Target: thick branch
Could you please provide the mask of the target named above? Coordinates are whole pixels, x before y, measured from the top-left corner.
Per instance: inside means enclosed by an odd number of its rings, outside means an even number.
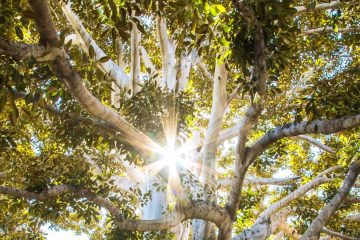
[[[70,64],[68,57],[64,50],[62,50],[62,54],[53,62],[52,67],[58,78],[63,81],[68,90],[85,108],[90,114],[114,125],[119,128],[120,132],[124,137],[124,140],[138,151],[143,154],[150,150],[156,149],[160,147],[154,141],[139,131],[131,125],[116,112],[112,109],[102,104],[98,99],[94,97],[84,85],[83,81],[79,75]],[[44,29],[47,25],[49,29],[52,29],[56,35],[56,32],[52,24],[49,8],[47,1],[37,0],[33,0],[29,2],[35,14],[38,14],[37,20],[38,28],[41,35],[49,32],[48,30]],[[50,46],[55,42],[49,42]],[[46,35],[44,38],[49,39]],[[46,26],[42,24],[46,22]],[[49,13],[44,15],[45,12]]]
[[[32,56],[33,57],[38,61],[40,61],[42,56],[46,54],[46,49],[42,46],[38,45],[34,45],[18,42],[16,42],[2,38],[0,38],[0,55],[10,56],[11,57],[17,60],[28,59]]]
[[[249,165],[246,159],[246,155],[247,155],[245,146],[247,139],[247,137],[252,127],[256,122],[260,114],[262,109],[257,105],[251,105],[246,112],[245,116],[242,120],[239,125],[239,130],[238,134],[239,136],[236,153],[235,166],[235,175],[232,181],[230,194],[228,203],[227,204],[227,208],[232,215],[232,217],[235,217],[237,209],[239,205],[241,198],[241,193],[246,173],[247,169]]]
[[[186,219],[201,219],[215,223],[218,226],[220,230],[226,229],[230,224],[230,218],[226,210],[221,207],[220,207],[215,204],[209,204],[205,202],[201,201],[194,202],[192,207],[188,209],[184,209],[184,212],[186,216]]]
[[[267,133],[254,144],[249,150],[249,157],[251,162],[258,156],[262,153],[273,143],[282,138],[296,136],[306,134],[316,133],[329,134],[352,128],[358,126],[360,123],[360,114],[352,115],[330,120],[317,120],[310,122],[305,122],[289,124],[278,127],[274,130]]]
[[[347,174],[343,184],[338,191],[338,192],[334,197],[325,207],[315,219],[309,227],[305,232],[301,239],[318,239],[321,231],[324,226],[328,220],[333,214],[336,210],[341,204],[350,190],[360,172],[360,160],[356,160],[356,161],[352,163]]]

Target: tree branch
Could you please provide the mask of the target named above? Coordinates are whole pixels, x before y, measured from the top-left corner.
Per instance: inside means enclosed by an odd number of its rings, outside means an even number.
[[[360,203],[360,197],[353,197],[349,196],[345,198],[344,203],[345,204],[347,204]]]
[[[256,78],[256,92],[260,97],[256,102],[252,102],[250,106],[249,106],[243,119],[240,123],[240,127],[238,143],[236,152],[235,167],[235,175],[231,187],[229,199],[226,208],[229,212],[233,220],[235,220],[237,210],[238,210],[241,199],[241,193],[245,177],[247,170],[250,165],[247,157],[247,150],[245,147],[248,135],[253,126],[255,125],[260,115],[263,108],[263,102],[266,91],[266,82],[268,75],[265,54],[265,49],[264,34],[261,26],[258,22],[253,9],[247,5],[244,1],[233,0],[234,6],[244,19],[247,24],[254,26],[253,36],[254,38],[254,64],[252,73]],[[227,238],[232,233],[226,232]]]
[[[318,176],[311,181],[303,185],[296,190],[285,197],[276,202],[269,206],[266,210],[261,213],[255,222],[254,225],[260,222],[267,220],[270,216],[276,212],[281,208],[287,205],[296,199],[303,195],[310,190],[313,189],[322,184],[331,182],[335,179],[331,179],[326,177],[320,177]]]
[[[144,155],[153,150],[159,148],[159,145],[147,136],[135,128],[130,124],[116,112],[112,109],[104,105],[95,97],[94,97],[84,85],[83,81],[79,75],[70,64],[68,57],[65,51],[61,48],[62,54],[58,56],[52,64],[52,69],[60,80],[63,81],[68,90],[85,108],[90,114],[114,125],[118,128],[123,136],[125,141],[139,152]],[[39,30],[40,35],[45,34],[56,35],[56,32],[52,22],[49,8],[47,1],[39,0],[31,0],[29,2],[33,11],[37,16],[37,27]],[[58,37],[55,40],[47,36],[43,36],[42,39],[51,39],[55,42],[50,42],[49,45],[53,45],[58,42]]]
[[[342,117],[337,119],[327,120],[317,120],[309,122],[304,122],[282,125],[284,126],[278,127],[272,131],[268,132],[255,143],[249,150],[248,157],[251,163],[255,158],[261,154],[273,143],[285,137],[289,137],[301,135],[306,134],[316,133],[329,134],[352,128],[360,125],[360,114],[355,115],[351,115]]]
[[[198,61],[197,65],[200,69],[204,76],[209,80],[213,80],[213,76],[212,75],[206,66],[202,61],[203,60],[199,60],[199,63]]]
[[[161,87],[166,87],[170,90],[174,90],[176,86],[176,73],[177,71],[175,55],[175,48],[174,44],[168,35],[165,21],[159,14],[156,18],[156,26],[157,34],[159,42],[162,59],[162,68],[163,78],[162,82]]]
[[[333,214],[336,210],[341,204],[350,190],[360,172],[360,160],[355,160],[351,165],[344,181],[338,192],[334,197],[325,207],[319,214],[305,232],[301,239],[318,239],[321,231],[324,226],[328,220]]]
[[[310,190],[313,189],[322,184],[330,182],[334,180],[322,176],[338,169],[338,166],[332,167],[320,173],[311,181],[301,186],[296,190],[285,197],[276,202],[272,204],[264,211],[260,214],[256,220],[251,228],[244,231],[236,238],[240,240],[245,239],[253,239],[264,240],[268,238],[275,230],[279,224],[279,222],[277,222],[278,218],[282,216],[281,212],[277,213],[280,209],[286,206],[294,200],[298,198],[303,195]],[[289,211],[284,210],[284,213],[288,215]]]
[[[217,138],[221,127],[227,99],[226,87],[227,77],[228,72],[227,71],[224,64],[216,64],[213,82],[213,89],[212,106],[208,126],[205,136],[203,147],[201,151],[203,154],[202,175],[203,177],[208,176],[213,176],[214,172],[216,151],[217,147]]]
[[[340,6],[341,2],[339,1],[332,1],[329,3],[322,3],[315,5],[316,6],[312,9],[308,8],[305,6],[298,6],[294,7],[297,11],[297,13],[299,13],[315,11],[325,10],[335,8],[339,6]]]
[[[89,54],[89,50],[90,46],[94,49],[95,57],[97,67],[101,69],[104,73],[109,75],[116,83],[122,89],[130,87],[130,80],[122,68],[111,60],[109,60],[106,62],[98,62],[99,59],[106,56],[104,52],[97,44],[94,40],[88,33],[78,17],[71,9],[70,0],[67,5],[61,1],[61,7],[65,16],[72,27],[74,29],[81,47],[83,51]]]
[[[191,67],[194,63],[197,53],[198,52],[194,49],[188,54],[184,53],[184,56],[181,57],[180,62],[180,66],[179,70],[180,76],[178,80],[179,86],[179,91],[183,91],[185,88],[188,81]]]
[[[326,228],[322,228],[321,232],[325,233],[331,236],[346,240],[359,240],[359,238],[355,238],[347,236],[337,232],[330,230]]]
[[[323,150],[330,153],[335,154],[336,152],[336,151],[322,143],[311,137],[304,135],[297,135],[299,136],[295,136],[294,138],[299,139],[306,141]]]
[[[357,214],[349,215],[344,218],[344,220],[349,221],[355,221],[359,222],[360,220],[360,213]]]
[[[137,24],[133,21],[132,20],[131,39],[130,45],[131,51],[131,59],[130,72],[130,76],[133,92],[135,93],[141,90],[139,85],[140,81],[140,49],[139,49],[141,38],[141,34],[137,28]],[[135,10],[132,10],[132,16],[134,19],[135,15]]]
[[[34,199],[39,201],[43,201],[56,198],[60,195],[72,193],[81,198],[85,198],[97,205],[106,209],[118,220],[120,221],[124,220],[123,216],[118,209],[114,204],[95,194],[88,189],[80,188],[75,187],[70,185],[64,184],[65,185],[60,185],[52,187],[39,193],[36,193],[17,189],[4,186],[0,186],[0,194],[29,199]]]
[[[216,63],[214,76],[213,81],[213,85],[212,106],[208,125],[203,146],[201,150],[202,155],[202,159],[200,179],[203,184],[207,183],[214,188],[215,185],[215,174],[216,172],[215,167],[216,161],[217,139],[222,124],[222,120],[224,115],[227,98],[226,87],[228,72],[225,67],[226,64]],[[206,229],[206,227],[209,231],[212,227],[200,222],[195,221],[195,225],[196,231],[194,234],[194,238],[198,238],[200,239],[209,237]],[[205,193],[203,196],[203,200],[210,202],[215,202],[214,194]]]
[[[302,235],[299,235],[298,231],[295,229],[289,226],[285,223],[281,223],[279,226],[279,229],[286,235],[290,237],[292,237],[293,240],[299,240],[301,236]]]
[[[47,49],[44,47],[40,45],[36,45],[19,42],[16,42],[6,39],[0,37],[0,55],[10,56],[11,57],[18,61],[21,60],[26,59],[30,59],[32,56],[36,61],[41,62],[45,62],[52,61],[62,52],[57,48],[51,47]]]
[[[248,178],[244,179],[244,185],[268,185],[283,186],[292,184],[292,182],[297,180],[301,178],[299,177],[291,177],[289,178]],[[224,179],[221,181],[220,179],[219,188],[223,188],[231,186],[232,179]]]
[[[218,227],[223,228],[229,224],[229,219],[225,210],[218,206],[212,204],[208,204],[204,202],[195,202],[190,206],[181,210],[176,207],[174,211],[166,215],[163,219],[157,220],[141,220],[125,219],[116,205],[92,192],[88,189],[75,187],[75,186],[65,184],[52,187],[39,193],[36,193],[4,186],[0,186],[0,194],[17,197],[42,201],[53,199],[61,195],[68,194],[73,194],[80,198],[85,198],[100,207],[102,207],[109,211],[110,214],[115,217],[117,226],[122,229],[133,231],[155,231],[168,229],[177,225],[183,220],[196,218],[214,222]]]
[[[343,28],[335,29],[331,27],[322,27],[324,28],[319,28],[306,30],[301,33],[301,36],[314,34],[319,33],[358,33],[360,32],[360,28],[350,28],[352,27],[347,28]]]

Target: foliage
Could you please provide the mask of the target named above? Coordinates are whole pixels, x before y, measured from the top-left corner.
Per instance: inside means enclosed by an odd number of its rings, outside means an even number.
[[[125,164],[118,160],[120,154],[126,161],[144,166],[144,159],[128,146],[121,135],[115,134],[98,127],[91,117],[66,89],[63,83],[55,76],[47,63],[37,63],[34,58],[19,60],[0,55],[0,172],[6,175],[0,178],[0,184],[38,193],[55,185],[68,184],[89,188],[100,196],[112,200],[128,219],[134,217],[142,197],[118,191],[109,179],[114,175],[124,176]],[[279,125],[307,120],[328,119],[359,113],[360,105],[359,52],[359,34],[340,34],[336,31],[328,34],[300,35],[303,30],[330,26],[337,29],[349,26],[358,26],[359,6],[345,3],[342,8],[296,15],[295,5],[305,5],[312,9],[316,1],[295,1],[245,0],[257,16],[256,20],[264,32],[266,51],[266,62],[269,74],[263,115],[249,137],[249,142],[253,143],[265,133]],[[133,20],[142,35],[141,45],[146,48],[155,66],[160,69],[161,63],[154,22],[157,13],[167,19],[168,32],[178,43],[175,55],[181,56],[195,49],[212,73],[216,62],[224,62],[230,71],[227,89],[228,95],[239,85],[239,93],[229,106],[224,119],[223,128],[234,125],[245,113],[246,106],[256,98],[256,80],[251,74],[251,68],[254,64],[254,24],[248,24],[234,8],[232,1],[202,0],[155,1],[151,0],[134,1],[114,0],[73,0],[72,7],[90,34],[107,55],[100,62],[116,59],[116,39],[120,37],[124,44],[124,61],[130,62],[130,36]],[[120,109],[115,109],[111,104],[112,80],[98,69],[93,54],[67,44],[67,51],[74,66],[84,80],[86,87],[105,105],[113,108],[134,126],[163,146],[167,144],[162,122],[172,111],[176,112],[177,134],[186,139],[192,137],[194,128],[204,135],[210,113],[213,83],[205,77],[198,67],[193,68],[185,91],[168,91],[160,88],[155,81],[156,76],[142,65],[141,90],[130,97],[128,91],[121,92]],[[41,227],[49,223],[64,229],[72,229],[106,239],[143,239],[143,233],[125,231],[118,228],[110,216],[104,216],[96,205],[67,194],[60,197],[43,202],[0,196],[0,236],[12,239],[45,239]],[[352,159],[359,156],[359,127],[345,132],[318,138],[336,150],[336,154],[322,153],[303,141],[286,138],[272,145],[249,169],[248,175],[259,177],[273,177],[284,169],[301,178],[305,184],[325,168],[338,164],[348,166]],[[0,0],[0,37],[33,44],[38,43],[39,39],[34,23],[34,17],[26,0]],[[244,190],[235,228],[236,233],[248,228],[269,203],[263,200],[267,197],[274,201],[296,189],[292,184],[277,191],[268,187],[249,186]],[[341,182],[337,181],[319,187],[316,194],[302,196],[291,204],[298,216],[292,223],[302,234],[320,210],[334,195]],[[347,215],[360,209],[355,205],[341,207],[328,224],[331,229],[352,236],[358,234],[359,224],[344,223],[342,219]],[[235,144],[229,141],[218,149],[218,168],[224,170],[218,177],[229,178],[233,175],[234,154]],[[73,32],[66,20],[57,2],[50,1],[55,25],[62,38]],[[85,156],[90,156],[103,169],[100,175],[95,174]],[[172,232],[148,233],[152,239],[172,239]],[[313,67],[313,74],[301,84],[302,77]],[[335,177],[343,178],[346,170],[342,169]],[[223,205],[225,200],[219,196],[219,204]],[[191,180],[193,185],[198,184],[198,180]],[[105,224],[100,223],[102,218],[106,218]],[[93,233],[91,229],[97,229],[99,233]],[[178,146],[183,139],[177,138]]]

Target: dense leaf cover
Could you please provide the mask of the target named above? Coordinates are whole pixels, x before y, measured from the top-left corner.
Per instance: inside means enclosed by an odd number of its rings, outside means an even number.
[[[91,36],[108,56],[95,61],[94,49],[89,48],[89,54],[68,42],[60,41],[59,47],[64,46],[73,65],[83,79],[86,87],[105,105],[113,108],[129,122],[162,146],[167,146],[161,119],[171,112],[176,111],[178,146],[185,139],[191,139],[196,129],[204,137],[211,109],[213,84],[196,65],[191,70],[188,83],[184,91],[169,91],[158,86],[155,79],[162,72],[153,72],[141,64],[142,79],[140,92],[121,91],[120,109],[111,105],[112,79],[97,68],[98,63],[117,58],[116,39],[120,36],[124,47],[124,61],[130,63],[130,37],[133,20],[141,33],[141,44],[147,51],[156,69],[161,69],[161,57],[154,24],[156,13],[167,19],[168,34],[177,42],[176,56],[181,56],[195,50],[212,74],[216,62],[224,62],[229,72],[229,79],[226,86],[228,95],[238,87],[236,96],[229,105],[223,119],[223,129],[233,126],[243,117],[248,104],[259,99],[257,78],[251,72],[255,56],[253,31],[256,26],[250,23],[235,9],[233,1],[199,0],[156,1],[150,0],[132,1],[114,0],[71,0],[73,9]],[[124,160],[143,167],[147,163],[138,152],[124,141],[123,136],[101,126],[101,120],[92,118],[69,92],[53,72],[47,62],[38,63],[34,58],[17,59],[0,55],[0,184],[37,193],[56,185],[67,184],[88,188],[98,195],[110,200],[121,210],[126,218],[133,218],[149,196],[139,190],[129,193],[119,191],[110,179],[113,175],[124,176]],[[285,124],[322,119],[333,119],[347,115],[359,114],[360,108],[360,38],[358,33],[339,33],[338,28],[359,27],[359,6],[352,1],[342,1],[341,7],[320,11],[312,11],[318,1],[296,1],[244,0],[255,13],[257,25],[261,26],[264,32],[265,54],[268,73],[263,113],[248,137],[248,144],[252,144],[268,131]],[[359,126],[336,134],[312,136],[334,149],[335,153],[323,152],[307,142],[296,138],[285,138],[271,145],[249,168],[247,176],[269,178],[285,171],[302,178],[285,186],[247,185],[243,188],[242,199],[234,227],[236,234],[252,226],[260,213],[269,205],[290,193],[328,167],[340,164],[343,168],[332,174],[336,181],[319,186],[314,191],[297,199],[290,204],[295,213],[289,224],[302,234],[319,212],[334,196],[352,161],[359,157],[360,141]],[[73,230],[86,233],[93,239],[142,239],[143,233],[118,229],[112,216],[104,214],[95,203],[66,194],[49,200],[37,201],[0,195],[0,239],[44,239],[44,234],[40,227],[48,223],[57,228]],[[36,17],[25,0],[0,0],[0,38],[36,44],[40,41],[33,21]],[[359,204],[343,204],[330,219],[326,227],[349,236],[359,237],[360,223],[343,221],[346,216],[360,211]],[[234,173],[235,150],[236,142],[234,138],[218,146],[216,160],[216,179],[230,179]],[[73,32],[57,1],[49,1],[55,26],[61,39]],[[169,230],[146,235],[152,239],[170,239],[174,236]],[[220,206],[226,204],[228,189],[217,189],[217,201]],[[335,31],[303,35],[304,30],[331,26]],[[95,174],[85,156],[90,156],[103,169],[100,175]],[[309,10],[297,15],[295,6],[306,6]],[[349,194],[359,197],[360,189],[354,187]],[[193,175],[191,181],[199,182]],[[158,157],[154,153],[150,158]]]

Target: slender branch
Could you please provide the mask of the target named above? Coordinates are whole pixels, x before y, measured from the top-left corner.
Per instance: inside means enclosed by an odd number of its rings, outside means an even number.
[[[321,232],[325,233],[331,236],[346,240],[359,240],[360,238],[356,238],[347,236],[337,232],[330,230],[326,228],[322,228]]]
[[[228,97],[228,98],[227,102],[226,107],[230,105],[231,101],[237,97],[235,96],[237,96],[241,86],[241,84],[238,84]]]
[[[269,185],[282,186],[289,185],[293,184],[293,182],[301,178],[299,177],[292,177],[288,178],[248,178],[244,179],[244,185]],[[221,181],[220,179],[219,188],[225,188],[231,186],[232,180],[233,179],[224,179]]]
[[[324,226],[328,220],[342,203],[346,196],[349,192],[352,186],[355,182],[358,175],[360,171],[360,160],[355,160],[351,165],[344,181],[338,192],[334,197],[325,207],[319,214],[308,228],[303,235],[301,239],[318,239],[321,231]]]
[[[339,0],[337,1],[332,1],[329,3],[322,3],[315,5],[315,7],[311,9],[306,7],[307,6],[298,6],[294,7],[297,11],[297,13],[299,13],[315,11],[325,10],[335,8],[341,5],[341,2]]]
[[[120,36],[116,36],[115,41],[115,53],[117,57],[117,64],[123,69],[127,68],[126,67],[126,65],[124,61],[123,50],[122,40],[121,40]],[[111,94],[111,105],[118,109],[120,108],[120,104],[121,98],[120,99],[121,88],[119,88],[115,81],[112,81],[111,86],[112,89]]]
[[[238,135],[239,137],[236,151],[235,170],[235,175],[231,187],[229,199],[227,206],[228,211],[235,217],[237,209],[239,205],[241,198],[241,192],[243,185],[246,173],[249,166],[248,162],[246,157],[247,153],[245,146],[247,139],[247,137],[252,127],[257,121],[262,109],[259,105],[253,105],[248,108],[244,118],[241,121],[239,125],[239,130]]]
[[[88,33],[78,17],[71,9],[71,5],[69,0],[68,5],[61,1],[61,7],[65,16],[72,27],[75,31],[78,39],[77,40],[80,44],[82,50],[89,54],[90,45],[93,49],[95,54],[95,60],[99,60],[101,58],[107,56],[104,52],[97,44],[92,37]],[[110,59],[106,62],[100,62],[98,61],[96,65],[106,74],[108,74],[116,83],[120,88],[129,88],[130,80],[122,68]]]
[[[335,154],[336,152],[336,151],[322,143],[311,137],[304,135],[297,135],[299,136],[295,136],[294,138],[299,139],[306,141],[323,150],[330,153]]]
[[[281,208],[287,205],[296,199],[303,195],[310,190],[313,189],[322,184],[331,182],[334,180],[326,177],[320,177],[318,176],[311,181],[303,185],[296,190],[285,197],[276,202],[269,206],[266,210],[261,213],[257,219],[254,224],[256,224],[269,218],[272,214],[276,212]]]
[[[331,27],[326,27],[322,28],[319,28],[306,30],[301,33],[301,36],[305,35],[309,35],[319,33],[360,33],[360,28],[350,28],[352,27],[347,28],[343,28],[335,29]]]
[[[201,150],[202,155],[202,159],[200,179],[203,184],[207,182],[210,186],[215,187],[215,175],[216,171],[215,167],[216,163],[217,139],[219,132],[221,129],[222,122],[225,111],[226,101],[227,101],[226,84],[227,80],[228,72],[225,67],[226,64],[216,63],[214,76],[213,81],[213,87],[212,104],[210,116],[208,125],[203,146]],[[211,237],[210,236],[209,232],[212,227],[211,224],[207,226],[207,223],[202,223],[198,221],[194,222],[196,230],[194,233],[194,238],[199,238],[199,239]],[[203,194],[203,200],[210,202],[214,202],[215,198],[214,194],[208,193]],[[208,232],[206,228],[209,230]]]
[[[181,57],[180,62],[180,69],[179,67],[180,76],[178,80],[179,86],[179,91],[183,91],[185,88],[189,78],[191,66],[193,65],[196,58],[197,52],[194,48],[189,54],[183,54],[185,55]]]
[[[344,218],[344,220],[349,221],[355,221],[360,222],[360,213],[357,214],[349,215]]]
[[[285,217],[291,212],[287,209],[280,211],[278,210],[286,206],[294,200],[305,194],[307,192],[313,189],[322,184],[330,182],[334,180],[323,176],[325,174],[329,173],[338,169],[337,165],[336,167],[332,167],[320,173],[311,181],[301,186],[296,190],[285,197],[276,202],[271,205],[264,211],[260,214],[250,229],[246,229],[236,238],[240,240],[251,239],[267,239],[275,230],[279,224],[279,220],[283,219]]]

